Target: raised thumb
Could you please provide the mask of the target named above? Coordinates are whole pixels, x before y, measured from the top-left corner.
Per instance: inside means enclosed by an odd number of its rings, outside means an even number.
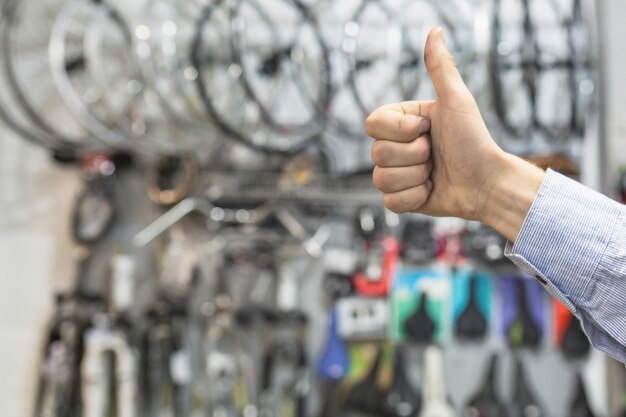
[[[445,44],[444,39],[444,32],[442,28],[436,28],[431,30],[428,36],[425,48],[425,61],[426,67],[435,88],[438,100],[451,104],[465,101],[465,99],[473,100],[472,96],[467,88],[457,67],[454,58]]]

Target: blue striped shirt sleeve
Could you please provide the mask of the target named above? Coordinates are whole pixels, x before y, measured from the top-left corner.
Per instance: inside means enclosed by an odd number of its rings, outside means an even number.
[[[507,244],[506,255],[520,268],[541,282],[551,295],[568,307],[581,321],[585,332],[595,347],[626,364],[626,207],[564,176],[549,170],[529,212],[515,244]]]

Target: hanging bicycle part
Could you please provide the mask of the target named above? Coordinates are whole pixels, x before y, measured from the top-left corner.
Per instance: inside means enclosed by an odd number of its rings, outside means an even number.
[[[429,220],[408,220],[404,226],[402,233],[401,244],[401,255],[402,261],[411,264],[425,264],[436,259],[436,243],[434,237],[433,222]]]
[[[119,210],[114,185],[117,168],[113,161],[107,154],[95,154],[83,158],[81,162],[81,170],[85,179],[85,187],[76,199],[72,217],[72,229],[74,240],[84,245],[92,245],[101,241],[113,228]]]
[[[536,399],[536,397],[529,385],[523,363],[520,358],[516,358],[515,363],[515,373],[513,379],[514,383],[513,397],[511,405],[509,408],[509,417],[527,417],[529,416],[540,417],[544,416],[544,411]]]
[[[86,132],[67,107],[61,105],[61,98],[55,86],[47,59],[48,43],[55,15],[63,4],[54,0],[38,1],[7,0],[2,3],[0,17],[0,53],[1,57],[0,88],[0,117],[9,127],[26,140],[53,150],[71,153],[96,150],[99,146]],[[66,63],[69,70],[81,69],[80,56]]]
[[[393,374],[393,379],[389,388],[386,392],[385,405],[385,416],[390,417],[418,417],[421,405],[421,397],[417,390],[413,387],[407,375],[408,363],[405,359],[405,353],[403,347],[396,347],[395,352]]]
[[[439,347],[432,346],[428,346],[424,352],[423,369],[422,408],[419,417],[454,417],[457,415],[453,407],[449,404],[444,374],[442,353]]]
[[[317,367],[317,373],[320,378],[327,381],[339,381],[345,377],[348,371],[349,365],[349,355],[346,346],[340,336],[338,329],[338,313],[334,310],[330,316],[329,330],[326,339],[326,343],[318,360]]]
[[[318,417],[339,417],[345,415],[345,414],[342,408],[340,396],[339,394],[340,382],[331,380],[326,380],[321,383],[320,393],[321,401],[321,406],[319,412],[315,415]]]
[[[198,70],[196,81],[199,95],[208,113],[224,133],[256,150],[269,153],[294,154],[321,138],[325,123],[322,109],[326,109],[330,100],[330,63],[327,48],[315,21],[300,0],[272,0],[273,4],[262,7],[254,0],[221,1],[206,6],[198,19],[192,49],[192,63]],[[281,10],[281,22],[274,21],[275,16],[267,14],[268,8]]]
[[[317,362],[317,375],[320,380],[321,401],[322,405],[317,417],[339,417],[342,413],[339,394],[339,387],[343,378],[346,376],[349,370],[350,360],[346,345],[341,338],[338,331],[338,314],[336,310],[333,310],[330,316],[329,330],[326,339],[326,343]]]
[[[171,310],[176,307],[164,302],[159,302],[148,313],[148,323],[143,350],[144,358],[143,370],[146,374],[143,378],[146,384],[145,395],[145,406],[149,416],[160,416],[164,411],[171,415],[177,417],[187,416],[189,412],[190,392],[189,387],[192,381],[192,373],[190,355],[184,341],[184,331],[186,315],[184,311]]]
[[[81,397],[80,393],[81,379],[79,369],[83,354],[83,339],[84,333],[88,326],[88,321],[82,303],[86,301],[77,296],[67,295],[58,295],[56,299],[56,312],[48,333],[48,339],[45,346],[37,391],[34,417],[59,417],[63,416],[76,417],[81,416]]]
[[[133,32],[126,21],[132,21],[132,17],[122,15],[121,10],[113,7],[112,2],[85,0],[72,0],[61,10],[56,19],[50,39],[49,55],[53,77],[62,99],[89,131],[106,144],[131,150],[161,154],[175,154],[196,149],[203,136],[188,129],[169,113],[150,84],[143,77],[137,62],[141,59],[133,54],[134,37],[143,38],[150,35],[144,26],[137,26]],[[65,62],[69,60],[79,60],[80,65],[73,66],[70,73]]]
[[[192,64],[189,52],[192,42],[194,26],[205,5],[197,1],[175,2],[164,0],[148,0],[145,4],[140,17],[141,21],[138,25],[140,37],[135,37],[134,48],[142,74],[142,78],[158,93],[162,107],[187,129],[191,129],[205,137],[213,136],[212,122],[207,116],[197,92],[195,81],[198,76],[198,69]]]
[[[516,287],[517,297],[517,306],[518,310],[516,318],[512,322],[508,331],[508,336],[509,344],[513,347],[524,347],[537,348],[541,341],[541,332],[529,309],[529,301],[527,295],[527,288],[524,279],[518,279]]]
[[[491,67],[491,81],[495,104],[495,110],[501,124],[511,139],[532,140],[535,133],[541,133],[545,140],[561,145],[584,138],[593,97],[595,80],[595,67],[588,24],[585,20],[582,0],[573,0],[570,11],[562,13],[558,1],[548,2],[548,6],[541,9],[542,19],[537,18],[538,10],[534,1],[520,1],[523,17],[521,24],[522,37],[508,36],[505,28],[509,27],[503,20],[508,9],[502,6],[502,0],[496,0],[494,8]],[[546,41],[548,32],[553,40],[557,38],[561,44],[565,44],[565,51],[551,50]],[[551,20],[557,27],[547,28],[544,23]],[[519,90],[518,94],[510,93]]]
[[[477,282],[478,278],[475,276],[471,276],[469,280],[468,290],[469,294],[469,299],[467,304],[459,316],[455,327],[456,334],[459,339],[474,340],[485,338],[487,331],[487,322],[485,316],[478,306],[477,295]]]
[[[480,261],[492,265],[494,264],[499,265],[508,261],[504,253],[504,249],[507,239],[493,229],[487,226],[475,224],[471,223],[461,234],[463,253],[464,256],[475,261]]]
[[[97,38],[94,33],[103,27],[110,28],[104,23],[111,23],[112,30],[107,33],[108,41],[114,43],[117,54],[107,65],[123,67],[133,62],[132,57],[122,53],[128,51],[132,36],[130,30],[117,10],[113,9],[107,1],[71,0],[58,13],[51,31],[48,55],[53,79],[62,100],[75,116],[84,128],[108,145],[121,146],[126,139],[119,124],[121,119],[117,117],[118,108],[113,109],[107,99],[110,89],[115,89],[121,81],[131,83],[132,79],[125,80],[123,72],[128,72],[127,68],[122,69],[122,80],[118,79],[102,88],[97,84],[101,81],[93,77],[93,65],[103,64],[94,62],[98,51]],[[132,98],[123,103],[117,103],[119,108],[126,109]]]
[[[590,405],[588,401],[587,395],[583,379],[581,374],[577,374],[575,383],[576,387],[574,392],[573,399],[569,406],[568,415],[572,417],[594,417],[595,415],[591,409]]]
[[[379,240],[366,243],[366,264],[363,270],[356,273],[353,278],[353,283],[355,288],[358,293],[364,296],[384,296],[388,293],[399,256],[399,245],[396,239],[392,237],[384,237]]]
[[[119,323],[113,327],[106,316],[98,316],[96,320],[96,325],[85,334],[85,351],[81,367],[83,410],[83,417],[105,417],[109,415],[116,415],[120,417],[133,417],[138,415],[136,400],[139,394],[138,379],[138,359],[128,340],[128,335]]]
[[[575,316],[570,316],[569,322],[563,335],[563,339],[561,349],[565,355],[567,357],[571,359],[578,359],[586,357],[591,350],[591,346],[588,338],[582,328],[582,324]]]
[[[436,325],[429,313],[427,308],[428,304],[428,295],[424,290],[420,297],[419,305],[414,313],[407,318],[404,323],[404,329],[410,341],[418,343],[428,343],[432,341],[435,335],[436,329]]]
[[[151,201],[158,205],[165,206],[169,206],[178,203],[192,192],[198,173],[197,161],[193,157],[189,156],[175,157],[174,156],[160,158],[152,168],[149,175],[149,182],[148,195]]]
[[[341,298],[346,298],[354,295],[355,290],[353,284],[351,276],[337,273],[329,273],[325,276],[323,285],[325,291],[332,300],[334,301]]]
[[[338,330],[341,337],[347,340],[384,340],[386,337],[387,327],[389,323],[388,312],[388,301],[384,298],[378,298],[351,297],[339,299],[336,304],[338,315]]]
[[[310,382],[308,376],[308,360],[304,342],[308,318],[302,311],[274,311],[269,317],[269,321],[274,330],[271,342],[266,348],[266,352],[262,369],[263,369],[261,389],[261,416],[303,417],[306,415],[307,399],[310,389]]]
[[[502,402],[496,390],[498,385],[496,380],[498,367],[498,356],[494,353],[490,360],[488,370],[482,386],[479,390],[478,394],[474,396],[464,410],[463,415],[467,417],[473,416],[482,417],[506,417],[507,414]]]
[[[351,92],[361,114],[361,119],[365,119],[371,112],[384,103],[404,101],[397,89],[392,88],[397,81],[402,68],[401,58],[402,54],[402,30],[396,23],[397,18],[393,11],[383,1],[373,0],[365,0],[360,2],[349,22],[345,26],[342,48],[348,59],[350,67],[348,78],[348,84]],[[372,82],[372,77],[379,77],[384,73],[388,79],[386,83]]]
[[[217,224],[236,225],[260,225],[272,216],[282,224],[300,246],[312,257],[320,257],[322,248],[330,236],[330,229],[323,224],[312,234],[308,233],[297,218],[283,209],[276,208],[276,204],[262,206],[252,209],[226,209],[215,205],[209,200],[196,197],[188,197],[172,208],[137,234],[132,241],[136,247],[144,247],[170,228],[192,213],[199,213]],[[211,243],[214,252],[220,244],[225,243],[222,239]]]
[[[378,376],[382,364],[383,352],[382,348],[378,348],[371,366],[368,372],[363,379],[352,386],[346,397],[346,407],[352,410],[362,412],[374,416],[384,414],[385,395],[378,386]]]
[[[376,103],[368,105],[378,107],[385,93],[396,97],[390,91],[400,94],[395,84],[399,70],[399,56],[401,48],[401,30],[393,12],[383,1],[359,1],[343,23],[341,41],[333,52],[333,58],[338,64],[333,66],[335,77],[332,90],[332,98],[328,108],[328,129],[335,131],[344,139],[365,140],[366,135],[363,129],[363,121],[373,109],[368,109],[359,90],[364,87],[367,100],[376,91]],[[346,6],[342,3],[328,5],[333,15],[342,15]],[[393,53],[388,53],[384,40],[388,40],[389,44],[393,43]],[[376,78],[373,83],[373,74],[384,74],[386,78]]]
[[[256,406],[251,401],[254,397],[256,389],[256,373],[251,360],[240,340],[236,331],[233,327],[232,305],[225,301],[227,297],[223,295],[218,299],[217,310],[209,320],[205,338],[203,351],[205,356],[203,383],[198,387],[194,387],[195,392],[193,396],[204,403],[204,408],[209,416],[227,416],[232,417],[243,414],[245,410],[253,407],[256,413]]]
[[[357,230],[363,242],[363,263],[353,276],[353,284],[357,292],[361,295],[371,297],[379,297],[387,295],[395,269],[399,260],[400,246],[395,238],[384,234],[386,229],[384,214],[378,206],[367,206],[359,209],[357,216]]]

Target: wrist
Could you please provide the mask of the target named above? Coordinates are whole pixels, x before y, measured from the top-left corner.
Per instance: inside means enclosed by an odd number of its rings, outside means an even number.
[[[505,236],[509,240],[514,242],[517,238],[529,211],[538,193],[546,173],[536,166],[520,158],[501,151],[496,157],[498,169],[494,171],[490,180],[485,182],[483,189],[483,203],[480,213],[480,221],[490,226]]]

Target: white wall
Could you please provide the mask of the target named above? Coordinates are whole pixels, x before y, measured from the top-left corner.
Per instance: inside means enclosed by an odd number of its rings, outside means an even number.
[[[46,325],[51,311],[51,294],[57,289],[67,288],[71,281],[74,263],[69,254],[73,253],[66,229],[69,210],[78,181],[74,171],[60,169],[53,166],[44,152],[24,143],[0,125],[0,393],[0,415],[21,417],[29,415],[33,403],[40,348],[44,339]]]

